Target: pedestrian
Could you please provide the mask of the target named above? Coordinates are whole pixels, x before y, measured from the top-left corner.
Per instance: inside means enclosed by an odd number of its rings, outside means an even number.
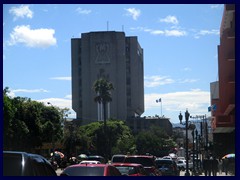
[[[228,175],[228,170],[229,166],[228,168],[229,164],[228,159],[226,157],[223,161],[224,171],[225,171],[225,175]]]
[[[221,158],[219,158],[218,164],[218,168],[219,174],[222,174],[223,168],[223,162]]]
[[[203,168],[205,176],[211,176],[211,167],[210,160],[209,156],[203,160]]]
[[[218,159],[217,161],[216,157],[213,157],[212,161],[211,159],[212,163],[212,172],[213,176],[217,176],[218,168]]]

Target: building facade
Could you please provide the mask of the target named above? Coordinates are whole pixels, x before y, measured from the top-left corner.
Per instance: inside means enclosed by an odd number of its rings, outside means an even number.
[[[218,61],[219,81],[210,84],[211,96],[212,127],[213,131],[213,137],[214,145],[216,153],[220,156],[224,155],[228,153],[233,153],[235,150],[235,5],[229,4],[224,6],[224,10],[220,30],[220,44],[218,47]]]
[[[143,67],[143,50],[138,42],[137,37],[126,37],[124,32],[106,31],[96,32],[83,33],[80,38],[75,38],[71,39],[72,78],[72,109],[76,112],[77,116],[76,119],[79,120],[81,125],[103,120],[102,116],[103,112],[102,105],[95,102],[93,98],[97,96],[93,89],[94,82],[100,78],[103,78],[112,83],[114,88],[111,92],[112,101],[107,106],[107,119],[110,118],[125,120],[129,117],[140,116],[144,111],[144,90]]]

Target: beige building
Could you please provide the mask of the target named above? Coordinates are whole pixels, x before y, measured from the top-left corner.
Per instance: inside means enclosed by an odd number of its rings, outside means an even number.
[[[102,105],[94,102],[94,98],[96,95],[92,87],[94,82],[101,77],[105,78],[113,84],[114,90],[111,92],[112,96],[112,102],[109,103],[107,107],[107,118],[114,118],[124,120],[130,117],[139,116],[144,112],[144,90],[143,67],[143,50],[138,42],[137,37],[126,37],[124,32],[106,31],[101,32],[95,32],[83,33],[80,38],[75,38],[71,39],[72,71],[72,107],[77,115],[76,119],[80,120],[80,124],[86,124],[97,121],[103,120],[103,112]]]

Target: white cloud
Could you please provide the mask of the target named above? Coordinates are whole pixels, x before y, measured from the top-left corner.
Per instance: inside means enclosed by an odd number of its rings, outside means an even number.
[[[187,35],[186,31],[178,30],[166,30],[165,33],[166,36],[177,36],[175,37],[186,36]]]
[[[166,33],[164,31],[160,30],[151,30],[153,31],[149,30],[145,32],[150,32],[151,34],[158,35],[164,35]]]
[[[72,95],[66,95],[65,98],[70,99],[72,99]]]
[[[213,29],[211,30],[201,30],[197,33],[194,35],[194,38],[198,39],[202,36],[211,35],[219,35],[220,33],[220,31],[218,30]]]
[[[187,67],[183,68],[183,71],[191,71],[191,68]]]
[[[169,16],[166,17],[162,19],[160,19],[160,22],[171,23],[172,24],[176,24],[174,25],[178,24],[178,21],[176,17],[174,16],[169,15]]]
[[[15,93],[19,92],[28,93],[40,93],[44,92],[45,93],[50,91],[43,89],[17,89],[13,90],[10,90]]]
[[[54,106],[58,107],[62,109],[67,108],[70,110],[70,115],[69,113],[68,118],[76,118],[76,114],[75,111],[72,110],[72,101],[71,99],[57,98],[47,98],[45,99],[37,100],[38,102],[42,102],[47,106],[49,106],[48,102],[50,102],[52,106]]]
[[[177,82],[182,83],[193,83],[198,81],[198,79],[182,79],[184,80],[180,80]]]
[[[180,92],[177,92],[162,94],[159,93],[145,94],[145,113],[142,115],[145,116],[159,114],[160,110],[159,103],[156,103],[156,99],[157,99],[161,98],[163,115],[167,117],[171,118],[171,121],[179,121],[178,116],[180,111],[185,111],[187,107],[191,115],[204,114],[208,113],[207,112],[207,107],[209,106],[210,102],[210,92],[199,90],[201,89],[194,89],[192,90]]]
[[[213,9],[219,8],[222,8],[223,6],[223,4],[214,4],[209,7]]]
[[[138,9],[132,8],[125,8],[125,9],[127,12],[127,14],[125,15],[132,16],[133,19],[136,20],[137,20],[141,13],[142,12]]]
[[[71,81],[71,77],[53,77],[49,79],[53,80],[64,80]]]
[[[11,97],[16,97],[16,93],[47,93],[50,91],[43,89],[10,89],[10,93],[7,94]]]
[[[144,86],[148,88],[156,87],[168,84],[177,83],[193,83],[198,81],[198,79],[181,79],[175,80],[167,76],[160,76],[154,75],[156,76],[144,76]]]
[[[145,76],[144,79],[144,86],[147,87],[155,87],[168,84],[171,84],[175,82],[174,80],[166,76]]]
[[[19,43],[21,43],[29,47],[38,47],[45,48],[54,45],[56,45],[57,41],[55,37],[54,38],[55,30],[53,29],[42,29],[44,28],[38,29],[31,29],[29,25],[24,25],[20,26],[16,26],[10,35],[10,41],[7,43],[10,45],[15,45]]]
[[[158,30],[150,29],[145,27],[141,27],[133,28],[134,27],[130,28],[131,30],[136,31],[142,31],[147,32],[153,35],[157,35],[170,36],[178,37],[182,36],[186,36],[187,34],[187,32],[183,30],[176,29],[170,30]]]
[[[22,5],[18,7],[12,7],[9,11],[9,13],[13,15],[14,16],[14,20],[17,20],[19,18],[23,18],[27,17],[28,18],[32,18],[33,16],[33,12],[29,9],[29,5]]]
[[[83,9],[79,7],[79,8],[76,9],[76,11],[80,14],[85,14],[86,15],[91,13],[93,11],[89,10]]]

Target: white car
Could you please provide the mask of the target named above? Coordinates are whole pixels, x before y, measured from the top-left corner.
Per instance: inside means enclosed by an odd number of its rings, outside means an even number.
[[[177,161],[177,165],[179,169],[180,170],[184,171],[186,168],[186,160],[181,159]],[[189,167],[188,165],[188,167],[190,171],[193,167],[193,163],[189,161],[188,162]]]
[[[90,160],[85,160],[83,161],[82,161],[78,164],[101,164],[101,162],[100,161]]]

